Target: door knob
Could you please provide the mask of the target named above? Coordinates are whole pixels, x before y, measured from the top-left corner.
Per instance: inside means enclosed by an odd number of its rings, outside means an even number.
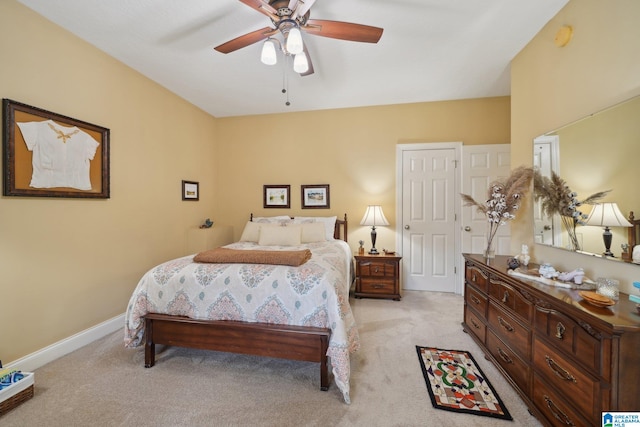
[[[471,227],[469,226],[465,226],[464,229],[464,231],[470,232],[471,231]]]
[[[547,231],[551,230],[551,226],[549,225],[544,225],[543,229],[546,231]]]
[[[410,228],[410,226],[409,225],[405,225],[404,228],[404,229],[409,230]]]

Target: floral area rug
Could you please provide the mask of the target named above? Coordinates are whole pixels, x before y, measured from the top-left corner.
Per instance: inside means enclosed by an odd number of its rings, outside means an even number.
[[[456,350],[446,350],[430,347],[416,346],[418,356],[431,400],[435,408],[444,410],[497,418],[508,420],[513,420],[502,401],[469,352]]]

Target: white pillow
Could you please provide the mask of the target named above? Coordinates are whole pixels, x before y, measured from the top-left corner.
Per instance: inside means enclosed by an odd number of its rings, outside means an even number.
[[[292,221],[292,219],[288,216],[284,215],[284,216],[262,217],[253,217],[253,222],[259,223],[278,224],[282,225],[293,222]]]
[[[326,240],[325,231],[325,227],[323,223],[319,222],[311,222],[307,223],[301,223],[301,243],[311,243],[324,241]]]
[[[260,228],[259,245],[264,246],[289,246],[300,245],[301,241],[301,227],[293,225],[283,226],[272,224],[263,224]]]
[[[325,240],[334,240],[335,224],[338,216],[333,216],[331,217],[295,217],[293,221],[294,224],[300,224],[312,222],[319,222],[324,224],[325,230]]]
[[[260,234],[260,229],[261,225],[259,223],[248,221],[246,225],[240,238],[240,241],[247,242],[253,242],[258,243]]]

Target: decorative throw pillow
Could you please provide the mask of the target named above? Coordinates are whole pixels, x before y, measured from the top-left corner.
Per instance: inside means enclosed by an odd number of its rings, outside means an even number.
[[[317,242],[326,241],[325,231],[325,227],[323,223],[319,222],[311,222],[307,223],[301,223],[301,243],[312,243]]]
[[[259,241],[260,231],[261,226],[259,223],[248,221],[246,225],[240,238],[240,241],[247,242],[253,242],[257,243]]]
[[[301,242],[301,227],[293,225],[283,226],[272,224],[263,224],[260,229],[260,234],[258,243],[262,246],[290,246],[299,245]]]

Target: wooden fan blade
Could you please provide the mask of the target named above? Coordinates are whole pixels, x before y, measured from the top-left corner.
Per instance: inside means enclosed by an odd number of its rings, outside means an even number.
[[[345,22],[314,19],[309,19],[306,24],[301,29],[310,34],[331,38],[360,42],[377,43],[383,32],[383,28]]]
[[[307,76],[313,74],[314,72],[313,64],[309,53],[305,43],[304,48],[304,50],[303,50],[307,58],[308,64],[308,69],[305,73],[300,73],[300,76]]]
[[[276,8],[275,10],[269,3],[262,0],[239,0],[243,3],[255,10],[267,16],[272,19],[278,20]]]
[[[214,48],[216,51],[227,54],[255,43],[259,41],[263,40],[276,33],[278,30],[268,27],[264,27],[264,28],[245,34],[227,42],[220,45]]]

